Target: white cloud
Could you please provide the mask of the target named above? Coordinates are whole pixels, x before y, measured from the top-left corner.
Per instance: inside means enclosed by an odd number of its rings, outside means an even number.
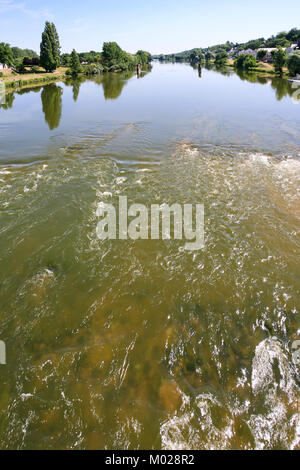
[[[28,7],[26,2],[19,3],[14,0],[0,0],[0,14],[2,14],[13,11],[18,11],[34,19],[54,19],[54,15],[47,9],[31,9]]]

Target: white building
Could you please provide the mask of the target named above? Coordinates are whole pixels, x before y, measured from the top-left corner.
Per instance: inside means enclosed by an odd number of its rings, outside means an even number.
[[[8,69],[8,68],[7,64],[1,63],[0,64],[0,70],[7,69]]]
[[[256,58],[257,51],[255,50],[249,49],[245,49],[247,50],[242,50],[238,52],[238,54],[239,56],[244,54],[247,55],[251,55],[255,57]]]
[[[290,55],[294,53],[298,47],[298,44],[290,44],[292,45],[288,48],[287,49],[286,51],[288,55]]]
[[[233,48],[228,52],[229,58],[233,58],[234,56],[238,55],[239,49],[238,47],[235,47]]]
[[[272,60],[272,54],[273,52],[279,50],[276,48],[261,48],[256,51],[254,52],[256,52],[256,56],[254,57],[258,57],[257,56],[258,51],[262,51],[261,50],[266,52],[266,56],[265,60],[268,61]]]

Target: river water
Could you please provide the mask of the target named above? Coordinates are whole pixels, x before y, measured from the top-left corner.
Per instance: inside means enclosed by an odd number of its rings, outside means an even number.
[[[204,69],[201,76],[188,64],[156,64],[139,78],[132,73],[114,74],[27,89],[8,94],[0,110],[0,338],[6,345],[6,365],[0,365],[0,449],[300,449],[299,365],[293,356],[293,343],[300,339],[300,239],[300,94],[287,81]],[[119,196],[127,196],[129,202],[146,204],[200,203],[205,205],[205,248],[195,252],[185,251],[181,240],[99,240],[96,233],[98,205],[107,201],[117,205]]]

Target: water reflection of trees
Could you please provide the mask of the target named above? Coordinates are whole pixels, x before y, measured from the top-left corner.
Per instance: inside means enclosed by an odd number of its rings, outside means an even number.
[[[20,95],[31,93],[39,93],[42,88],[42,86],[36,86],[34,87],[24,88],[17,91],[17,94]]]
[[[218,72],[225,76],[230,76],[234,74],[233,70],[227,67],[221,66],[216,66],[215,64],[207,62],[206,62],[202,64],[201,63],[201,68],[208,70],[213,70]],[[190,63],[192,64],[190,64],[193,69],[199,71],[197,62],[196,64]]]
[[[119,98],[123,90],[129,79],[136,75],[136,71],[126,71],[119,73],[108,73],[96,75],[95,77],[91,78],[96,84],[102,85],[105,99],[107,100],[111,99],[112,100]],[[149,66],[142,69],[141,75],[138,75],[138,78],[142,78],[146,76],[153,68]]]
[[[71,86],[73,89],[73,98],[76,103],[80,92],[80,88],[83,83],[87,81],[91,81],[95,83],[103,88],[104,96],[106,100],[113,100],[119,98],[123,90],[129,79],[136,75],[136,71],[123,71],[125,72],[111,73],[98,74],[91,76],[87,77],[83,76],[75,78],[68,79],[64,82],[66,86]],[[146,76],[153,67],[150,66],[144,68],[139,75],[138,73],[138,78],[142,78]]]
[[[242,70],[237,70],[236,73],[241,80],[247,81],[251,83],[256,83],[264,85],[269,83],[275,92],[276,97],[278,101],[282,100],[282,99],[287,96],[297,101],[300,101],[300,93],[297,94],[295,88],[293,88],[293,83],[285,79],[278,77],[279,76],[269,77],[263,76],[258,73],[253,72],[249,72]]]
[[[274,77],[271,82],[271,86],[275,91],[277,100],[279,101],[286,96],[288,96],[292,97],[295,91],[292,86],[292,83],[279,77]]]
[[[67,79],[65,82],[64,82],[66,86],[70,86],[72,87],[73,95],[73,99],[75,103],[77,101],[79,96],[80,90],[81,85],[86,81],[86,77],[82,76],[77,76],[79,77]]]
[[[42,89],[41,98],[43,111],[45,116],[45,120],[48,125],[50,130],[56,129],[59,125],[62,113],[62,99],[63,89],[54,83],[48,85],[31,87],[25,88],[7,93],[5,97],[5,103],[0,104],[0,109],[8,109],[12,108],[16,94],[22,95],[34,92],[35,93],[39,93]],[[136,71],[126,71],[119,73],[106,73],[88,77],[82,76],[68,79],[63,83],[67,86],[71,86],[73,91],[73,100],[76,102],[79,96],[81,85],[87,81],[92,81],[103,88],[104,96],[106,100],[114,100],[120,97],[123,90],[129,79],[136,75]],[[144,78],[152,69],[152,65],[144,66],[137,78]]]
[[[119,73],[106,73],[102,75],[98,75],[92,80],[103,87],[104,96],[106,100],[111,99],[111,100],[116,99],[120,96],[122,92],[124,87],[127,83],[129,79],[133,77],[136,73],[129,71]]]
[[[42,106],[45,117],[45,121],[46,121],[48,125],[50,130],[56,129],[59,125],[62,113],[62,97],[63,91],[61,87],[54,84],[49,84],[44,87],[41,96]]]
[[[0,103],[0,109],[8,110],[9,109],[13,107],[13,103],[15,98],[15,94],[14,92],[10,92],[5,95],[4,103]]]

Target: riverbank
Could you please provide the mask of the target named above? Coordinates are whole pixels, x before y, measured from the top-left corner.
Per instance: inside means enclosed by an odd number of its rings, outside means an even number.
[[[262,74],[267,77],[268,76],[274,77],[274,75],[278,75],[273,65],[269,63],[262,62],[258,62],[258,66],[253,68],[249,69],[250,72],[256,72]],[[229,58],[228,62],[227,67],[232,68],[234,68],[234,60]],[[289,77],[288,73],[288,69],[285,67],[283,67],[283,78],[287,78]]]
[[[2,82],[5,84],[6,92],[10,92],[17,89],[29,88],[33,86],[38,86],[47,83],[55,82],[64,80],[68,78],[72,78],[67,67],[61,67],[52,73],[48,73],[41,71],[33,73],[28,72],[24,74],[19,74],[15,73],[10,70],[5,73],[3,77],[0,77],[0,83]],[[75,76],[78,77],[94,76],[100,74],[104,74],[108,72],[119,73],[125,72],[130,70],[134,71],[136,67],[135,66],[125,70],[118,66],[115,66],[112,70],[100,68],[95,64],[83,67],[83,70]],[[141,68],[141,72],[151,70],[151,63],[147,66],[145,65]]]
[[[20,74],[14,73],[11,70],[4,74],[4,76],[0,78],[0,81],[4,82],[6,91],[10,91],[19,88],[23,88],[30,87],[33,85],[42,85],[46,83],[58,81],[63,80],[66,76],[67,67],[59,67],[55,72],[51,73],[41,72]]]

